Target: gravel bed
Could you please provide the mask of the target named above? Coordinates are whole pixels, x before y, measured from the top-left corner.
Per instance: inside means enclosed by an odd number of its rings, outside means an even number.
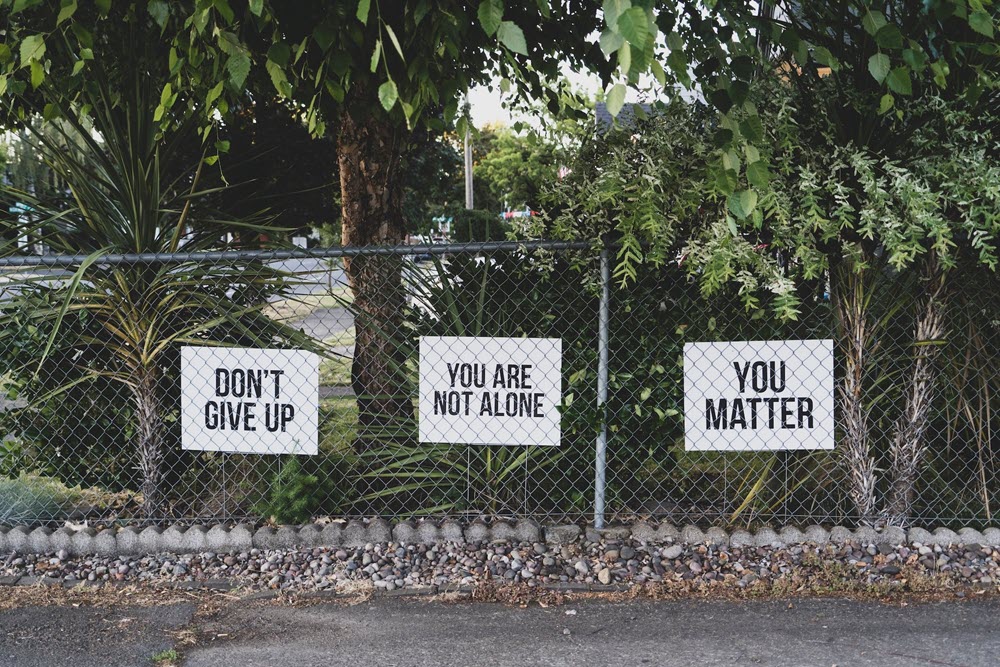
[[[848,541],[842,544],[799,544],[782,547],[735,547],[677,543],[651,544],[626,539],[576,543],[562,546],[539,543],[443,543],[435,545],[390,543],[368,544],[360,548],[310,548],[294,550],[248,550],[241,553],[162,554],[144,557],[70,557],[66,550],[50,554],[0,556],[0,582],[10,584],[36,581],[66,585],[111,583],[165,585],[229,585],[252,590],[337,591],[369,581],[376,591],[508,583],[532,586],[630,586],[657,582],[750,589],[757,585],[818,581],[834,592],[843,585],[915,589],[921,580],[927,589],[967,588],[1000,591],[1000,549],[981,545],[946,546],[911,543],[896,546]]]

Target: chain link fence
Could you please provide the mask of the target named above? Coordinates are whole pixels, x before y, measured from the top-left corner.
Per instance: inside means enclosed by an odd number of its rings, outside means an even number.
[[[909,522],[978,525],[990,523],[1000,498],[993,434],[1000,304],[991,275],[957,274],[947,302],[947,335],[931,341],[916,338],[927,286],[887,272],[859,297],[829,277],[803,288],[799,319],[779,322],[766,309],[748,310],[736,292],[707,296],[681,265],[647,267],[627,286],[611,282],[615,251],[600,253],[590,243],[538,242],[155,255],[23,256],[0,258],[0,373],[5,397],[0,412],[0,523],[84,521],[106,522],[263,520],[296,522],[328,517],[534,518],[543,521],[619,522],[645,518],[716,525],[890,520],[884,511],[859,506],[859,490],[869,483],[877,506],[895,491],[901,435],[919,407],[918,474],[911,484]],[[685,446],[685,345],[688,354],[723,349],[721,366],[743,377],[795,391],[795,381],[835,386],[832,435],[812,442],[771,426],[752,452],[738,434],[706,452]],[[534,441],[516,430],[458,432],[426,442],[418,427],[420,410],[466,410],[471,399],[474,413],[540,417],[545,402],[559,402],[555,442]],[[476,362],[463,369],[443,351],[433,379],[457,389],[454,406],[420,395],[421,341],[482,340]],[[736,355],[745,341],[784,341],[789,355],[815,356],[804,377],[763,376],[768,358]],[[558,340],[560,365],[545,370],[518,364],[501,339],[519,339],[530,354]],[[798,402],[783,416],[781,402],[769,406],[790,432],[821,420],[821,406]],[[850,307],[868,323],[859,378],[850,337]],[[763,428],[765,399],[723,413],[733,429],[759,416]],[[823,379],[823,355],[800,341],[833,341],[832,382]],[[928,408],[913,398],[931,377]],[[319,436],[302,439],[296,429],[313,421]],[[532,389],[508,405],[506,389]],[[537,388],[555,375],[557,396]],[[202,384],[181,380],[185,364]],[[733,343],[719,348],[700,348],[693,343]]]

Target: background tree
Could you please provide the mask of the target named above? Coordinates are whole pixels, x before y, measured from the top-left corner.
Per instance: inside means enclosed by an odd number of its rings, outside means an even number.
[[[597,47],[575,37],[595,30],[598,3],[522,4],[508,6],[494,1],[472,5],[464,2],[430,3],[423,1],[388,3],[384,2],[310,2],[271,6],[277,29],[268,52],[268,68],[290,66],[296,87],[287,91],[305,103],[337,137],[344,245],[396,244],[402,241],[407,228],[403,214],[403,163],[411,155],[412,129],[421,124],[439,131],[455,118],[461,98],[470,87],[498,74],[516,80],[518,87],[539,96],[546,92],[542,77],[556,75],[561,61],[577,68],[608,68]],[[385,432],[395,433],[413,417],[400,369],[406,355],[383,332],[399,330],[404,302],[398,257],[372,255],[355,257],[346,264],[358,314],[352,384],[358,398],[361,439]]]

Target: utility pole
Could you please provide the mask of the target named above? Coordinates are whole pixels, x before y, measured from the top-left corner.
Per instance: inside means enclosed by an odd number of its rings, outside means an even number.
[[[473,177],[472,170],[473,166],[472,153],[471,131],[467,126],[464,140],[465,158],[465,208],[470,210],[474,208],[473,189]]]

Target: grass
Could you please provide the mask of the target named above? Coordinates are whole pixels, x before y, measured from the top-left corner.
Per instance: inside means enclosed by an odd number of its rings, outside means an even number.
[[[339,285],[321,294],[300,295],[278,300],[268,304],[263,311],[265,315],[276,321],[288,323],[297,321],[302,319],[319,309],[345,307],[351,304],[353,300],[353,294],[347,285]]]
[[[333,358],[323,359],[320,365],[320,386],[350,386],[352,358],[347,356],[338,356]],[[354,345],[356,334],[353,326],[324,341],[328,345],[332,347],[350,347]]]
[[[339,397],[320,400],[319,408],[320,438],[319,448],[322,453],[352,453],[352,444],[356,437],[358,413],[356,403],[353,397]]]

